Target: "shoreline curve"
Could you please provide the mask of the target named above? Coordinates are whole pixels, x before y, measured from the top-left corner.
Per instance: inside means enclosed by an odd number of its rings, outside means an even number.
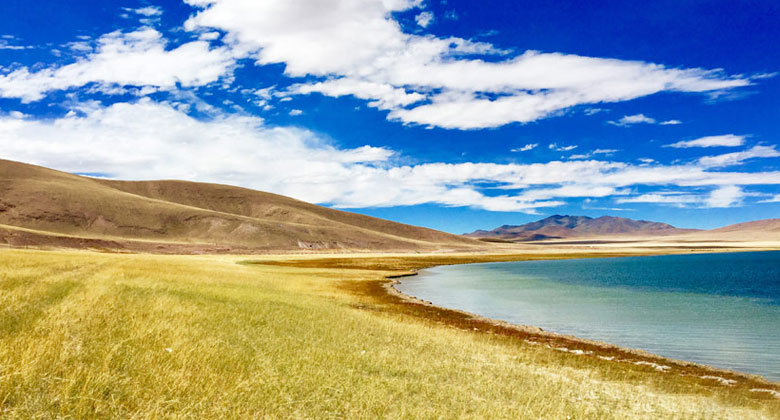
[[[531,345],[542,345],[554,350],[581,356],[596,357],[606,361],[617,363],[630,363],[636,366],[646,366],[662,373],[673,374],[684,376],[696,376],[700,379],[714,382],[723,386],[734,386],[738,384],[750,386],[759,386],[763,388],[750,388],[755,392],[765,392],[780,399],[780,383],[771,381],[760,375],[719,368],[705,364],[662,356],[644,350],[620,346],[612,343],[548,331],[536,326],[510,323],[502,320],[487,317],[467,311],[435,305],[431,302],[404,293],[396,288],[403,278],[418,276],[421,269],[407,273],[385,276],[383,287],[388,294],[410,304],[421,305],[440,311],[454,313],[464,316],[476,324],[482,324],[488,327],[486,331],[475,326],[474,331],[511,336],[520,339]],[[514,332],[528,337],[520,337]]]

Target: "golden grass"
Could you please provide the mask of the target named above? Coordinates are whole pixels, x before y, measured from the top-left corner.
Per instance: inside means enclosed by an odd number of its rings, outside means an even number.
[[[533,346],[511,337],[473,332],[427,321],[414,315],[382,310],[374,299],[345,290],[344,283],[375,282],[385,271],[337,267],[324,268],[237,264],[244,257],[123,255],[74,252],[0,250],[0,418],[572,418],[778,418],[780,402],[739,387],[705,386],[701,382]],[[267,260],[295,259],[290,257],[262,257]],[[400,259],[396,268],[413,263]]]

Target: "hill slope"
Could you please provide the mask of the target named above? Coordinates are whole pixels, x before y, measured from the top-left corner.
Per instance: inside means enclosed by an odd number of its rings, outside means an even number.
[[[489,239],[496,239],[518,241],[554,239],[589,236],[640,235],[675,235],[692,232],[692,230],[680,229],[668,224],[608,216],[593,218],[585,216],[567,216],[555,215],[544,219],[522,225],[505,225],[489,231],[480,230],[464,235],[469,237]]]
[[[167,252],[230,252],[274,250],[317,249],[406,250],[465,249],[481,245],[475,240],[432,230],[318,206],[278,195],[229,186],[181,181],[113,181],[89,178],[7,160],[0,160],[0,244],[122,248],[137,250]]]
[[[692,242],[692,241],[733,242],[766,241],[776,241],[780,240],[780,218],[767,219],[735,224],[711,230],[694,232],[686,235],[676,236],[670,239]]]

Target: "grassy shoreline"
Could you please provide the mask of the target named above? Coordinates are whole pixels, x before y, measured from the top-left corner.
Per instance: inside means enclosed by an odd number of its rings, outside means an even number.
[[[540,255],[518,254],[499,254],[452,256],[389,258],[383,261],[381,257],[363,261],[358,257],[347,259],[288,260],[269,264],[302,267],[361,269],[368,267],[378,271],[399,271],[394,274],[385,275],[375,283],[364,282],[358,287],[353,283],[344,283],[343,288],[358,295],[372,298],[398,311],[457,328],[489,334],[498,334],[564,352],[643,366],[665,373],[704,379],[704,383],[714,381],[727,387],[740,382],[744,387],[759,388],[780,392],[780,384],[768,380],[758,375],[718,368],[693,362],[665,357],[637,349],[623,347],[606,342],[546,331],[536,326],[514,324],[461,310],[434,305],[430,302],[405,294],[394,287],[403,278],[417,275],[420,270],[446,265],[498,262],[549,260],[584,258],[596,258],[665,255],[670,253],[611,253],[546,254]]]
[[[293,255],[250,257],[259,264],[237,264],[248,256],[171,256],[55,251],[0,250],[0,418],[585,418],[778,418],[780,400],[750,390],[741,384],[726,387],[713,380],[660,373],[648,366],[619,363],[556,350],[505,335],[455,327],[439,311],[421,304],[401,303],[386,292],[387,276],[398,275],[424,264],[465,256],[439,255],[415,256],[307,256]],[[362,267],[345,268],[346,260],[358,261]],[[421,317],[417,311],[429,311],[436,316]],[[481,255],[473,258],[507,258]]]

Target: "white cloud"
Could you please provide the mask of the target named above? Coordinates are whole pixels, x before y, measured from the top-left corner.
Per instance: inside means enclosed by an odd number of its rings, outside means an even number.
[[[637,114],[633,115],[628,115],[623,117],[616,121],[608,121],[608,123],[614,125],[619,126],[626,127],[637,124],[648,124],[671,125],[678,125],[682,123],[681,121],[677,120],[657,121],[655,118],[649,117],[643,114]]]
[[[321,93],[328,96],[337,97],[348,95],[352,95],[358,98],[372,100],[368,105],[381,109],[393,109],[399,107],[408,105],[425,99],[424,95],[417,93],[408,93],[404,88],[396,88],[388,84],[382,84],[346,78],[339,78],[326,81],[308,84],[297,84],[290,87],[287,92],[294,94],[308,94],[316,92]]]
[[[606,112],[609,111],[602,108],[587,108],[583,110],[583,112],[584,114],[589,116],[597,114],[602,112]]]
[[[34,48],[31,46],[15,45],[10,43],[7,39],[0,39],[0,50],[22,50]],[[13,41],[13,38],[9,38],[12,39]]]
[[[643,114],[636,114],[634,115],[628,115],[623,117],[617,121],[609,121],[608,123],[615,125],[624,126],[632,125],[641,123],[652,124],[656,123],[656,119],[648,117]]]
[[[123,8],[124,10],[148,17],[158,16],[162,15],[162,9],[157,6],[148,6],[134,9],[128,8]]]
[[[670,204],[682,205],[686,204],[701,203],[702,201],[701,197],[695,195],[687,194],[652,193],[650,194],[644,194],[633,197],[619,198],[615,201],[621,204],[634,203]]]
[[[123,7],[122,9],[128,12],[122,15],[123,17],[128,18],[130,17],[129,12],[139,17],[140,17],[139,21],[142,25],[149,26],[153,26],[159,23],[163,12],[162,8],[158,6],[147,6],[145,7],[137,8],[133,8]]]
[[[576,159],[587,159],[597,155],[604,155],[608,156],[613,154],[619,151],[618,149],[596,149],[588,153],[580,154],[576,154],[569,156],[569,159],[575,160]]]
[[[0,76],[0,97],[19,98],[26,102],[40,100],[50,91],[81,87],[90,83],[96,83],[98,87],[107,91],[125,86],[148,86],[166,89],[173,89],[179,84],[185,87],[205,85],[231,73],[235,61],[227,48],[210,48],[209,43],[202,41],[189,42],[170,50],[166,50],[166,42],[158,31],[147,28],[130,33],[114,32],[105,35],[98,39],[96,49],[85,57],[71,64],[34,70],[24,67]]]
[[[706,201],[706,206],[714,208],[726,208],[736,206],[741,204],[744,197],[744,193],[741,188],[732,185],[730,186],[723,186],[712,191]]]
[[[758,201],[760,203],[776,203],[780,202],[780,194],[776,194],[778,195],[774,195],[774,196],[764,200]]]
[[[205,41],[212,41],[217,39],[222,35],[218,32],[214,31],[215,32],[205,32],[199,35],[199,39]]]
[[[711,156],[703,157],[698,160],[698,165],[705,167],[725,167],[739,164],[746,160],[754,158],[767,158],[780,156],[780,152],[776,150],[775,146],[763,146],[759,145],[744,151]]]
[[[303,114],[303,111],[299,109],[294,109],[290,111],[289,110],[289,115],[292,116],[298,116]]]
[[[415,16],[415,20],[418,25],[424,28],[429,26],[429,24],[433,21],[434,17],[432,13],[425,11],[427,12],[422,12]]]
[[[741,76],[730,76],[718,70],[668,68],[651,63],[532,51],[498,60],[484,60],[474,54],[508,55],[507,51],[489,44],[452,37],[448,38],[404,33],[391,13],[417,8],[420,2],[409,0],[289,0],[281,2],[246,0],[186,0],[203,9],[185,23],[187,30],[219,29],[226,32],[226,40],[237,56],[253,57],[259,64],[284,63],[286,75],[297,77],[314,76],[325,78],[306,90],[298,86],[298,93],[313,92],[334,96],[349,94],[372,101],[377,108],[391,110],[387,118],[401,122],[456,129],[475,129],[528,122],[551,116],[573,106],[624,101],[660,92],[709,92],[751,85],[751,79]],[[382,86],[383,93],[366,93],[365,86]],[[407,95],[423,100],[398,101]],[[331,80],[340,80],[338,88],[330,85]]]
[[[207,109],[210,118],[201,121],[186,114],[184,104],[158,103],[143,99],[133,103],[119,103],[106,107],[94,102],[81,104],[75,112],[54,120],[42,120],[14,113],[0,116],[0,157],[75,172],[106,173],[121,179],[181,179],[232,184],[286,195],[312,202],[330,204],[344,208],[411,205],[431,203],[449,206],[468,206],[494,211],[515,211],[534,212],[537,208],[559,206],[574,198],[613,197],[622,202],[649,202],[651,195],[631,197],[635,188],[677,190],[677,195],[655,193],[655,202],[689,202],[701,206],[733,205],[749,194],[741,188],[756,185],[780,185],[780,172],[715,172],[697,162],[679,165],[657,165],[594,160],[555,161],[526,164],[462,163],[430,163],[404,166],[390,149],[367,146],[348,149],[340,148],[309,131],[297,128],[268,126],[259,118]]]
[[[509,151],[513,152],[522,152],[529,151],[537,147],[539,143],[530,143],[532,144],[527,144],[523,146],[518,148],[514,148]]]
[[[559,146],[555,143],[551,143],[548,147],[550,150],[559,151],[570,151],[575,149],[578,147],[577,145]]]
[[[751,194],[746,194],[741,188],[733,185],[725,185],[713,189],[707,194],[703,195],[672,193],[667,192],[643,194],[635,197],[619,198],[615,201],[619,203],[641,203],[664,204],[675,205],[681,207],[724,208],[734,207],[741,205],[745,196]]]
[[[734,147],[743,145],[745,141],[746,136],[741,135],[727,134],[728,135],[709,136],[698,138],[694,140],[684,141],[680,141],[672,144],[666,145],[663,147],[682,148],[705,147],[715,147],[719,146]]]

